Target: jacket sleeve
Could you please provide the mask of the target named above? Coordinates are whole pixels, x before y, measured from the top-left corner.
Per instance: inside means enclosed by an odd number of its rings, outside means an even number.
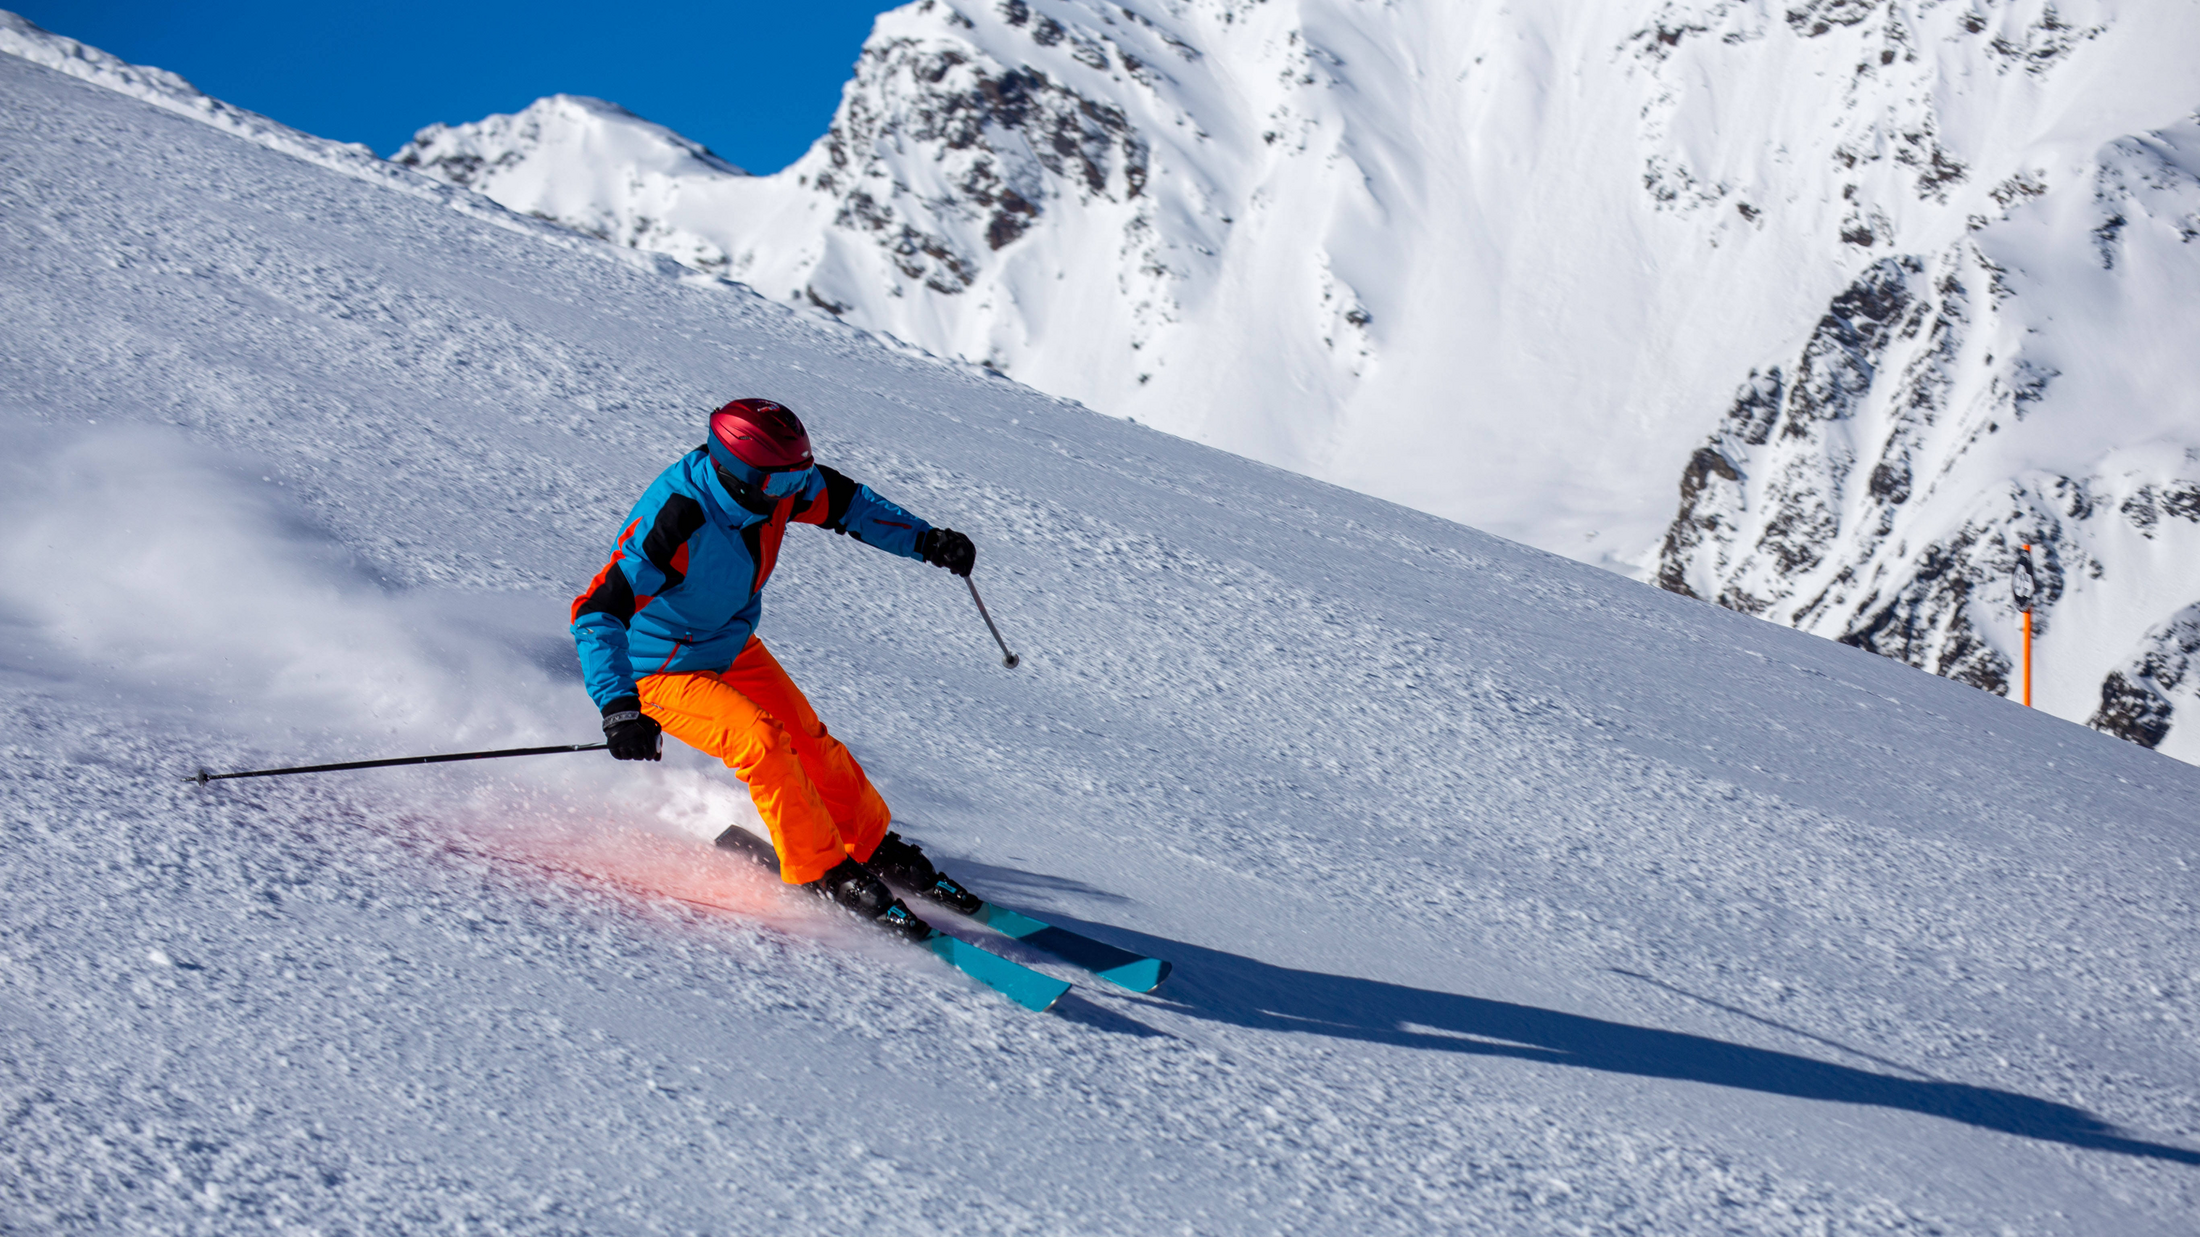
[[[689,554],[688,541],[705,521],[701,504],[683,494],[645,495],[619,539],[610,560],[573,604],[571,627],[589,696],[600,707],[638,694],[629,654],[628,629],[635,614],[659,595],[677,590],[684,581]]]
[[[823,479],[823,489],[791,518],[797,522],[816,524],[901,557],[922,560],[917,547],[921,536],[933,526],[834,469],[821,465],[818,470]]]

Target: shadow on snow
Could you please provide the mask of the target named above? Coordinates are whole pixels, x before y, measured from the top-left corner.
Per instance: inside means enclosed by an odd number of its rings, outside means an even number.
[[[1190,1016],[1257,1029],[1311,1034],[1425,1050],[1517,1059],[1636,1076],[1697,1082],[1772,1094],[1908,1111],[2036,1140],[2200,1166],[2200,1151],[2138,1139],[2080,1108],[1993,1088],[1875,1072],[1692,1034],[1643,1027],[1503,1001],[1274,966],[1253,959],[1048,913],[1047,920],[1174,963],[1176,971],[1149,1001]],[[1084,1017],[1075,1019],[1106,1030],[1152,1032],[1130,1020]]]

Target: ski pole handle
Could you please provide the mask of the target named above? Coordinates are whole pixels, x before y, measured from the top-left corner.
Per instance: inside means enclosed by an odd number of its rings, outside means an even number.
[[[1004,666],[1014,670],[1020,663],[1020,656],[1009,649],[993,621],[971,578],[967,574],[964,578],[974,602],[992,635],[1004,654]]]

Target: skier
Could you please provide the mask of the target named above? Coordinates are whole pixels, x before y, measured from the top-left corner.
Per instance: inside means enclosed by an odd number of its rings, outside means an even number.
[[[850,752],[828,732],[803,694],[755,634],[764,590],[789,522],[818,525],[880,549],[968,576],[975,564],[975,545],[961,533],[933,526],[813,458],[807,432],[795,414],[775,401],[736,399],[710,414],[707,441],[662,472],[634,506],[609,562],[574,602],[571,625],[591,698],[599,705],[611,756],[621,760],[660,759],[663,731],[726,762],[746,784],[778,855],[783,881],[805,886],[891,931],[922,940],[930,929],[887,889],[886,879],[966,911],[981,903],[935,869],[920,849],[890,830],[891,812]],[[725,847],[742,832],[735,826],[718,840]]]

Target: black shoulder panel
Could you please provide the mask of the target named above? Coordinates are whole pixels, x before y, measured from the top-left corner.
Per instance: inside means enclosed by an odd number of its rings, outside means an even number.
[[[576,601],[571,617],[576,622],[583,616],[593,613],[609,614],[623,625],[631,622],[636,610],[636,599],[625,573],[615,557],[591,584],[589,591]]]
[[[823,526],[837,533],[847,533],[844,520],[858,489],[858,483],[829,466],[819,465],[819,471],[825,481],[828,507]]]
[[[665,591],[677,587],[684,578],[685,557],[678,552],[706,521],[704,510],[699,502],[683,494],[674,494],[664,502],[641,547],[643,554],[666,578]]]

